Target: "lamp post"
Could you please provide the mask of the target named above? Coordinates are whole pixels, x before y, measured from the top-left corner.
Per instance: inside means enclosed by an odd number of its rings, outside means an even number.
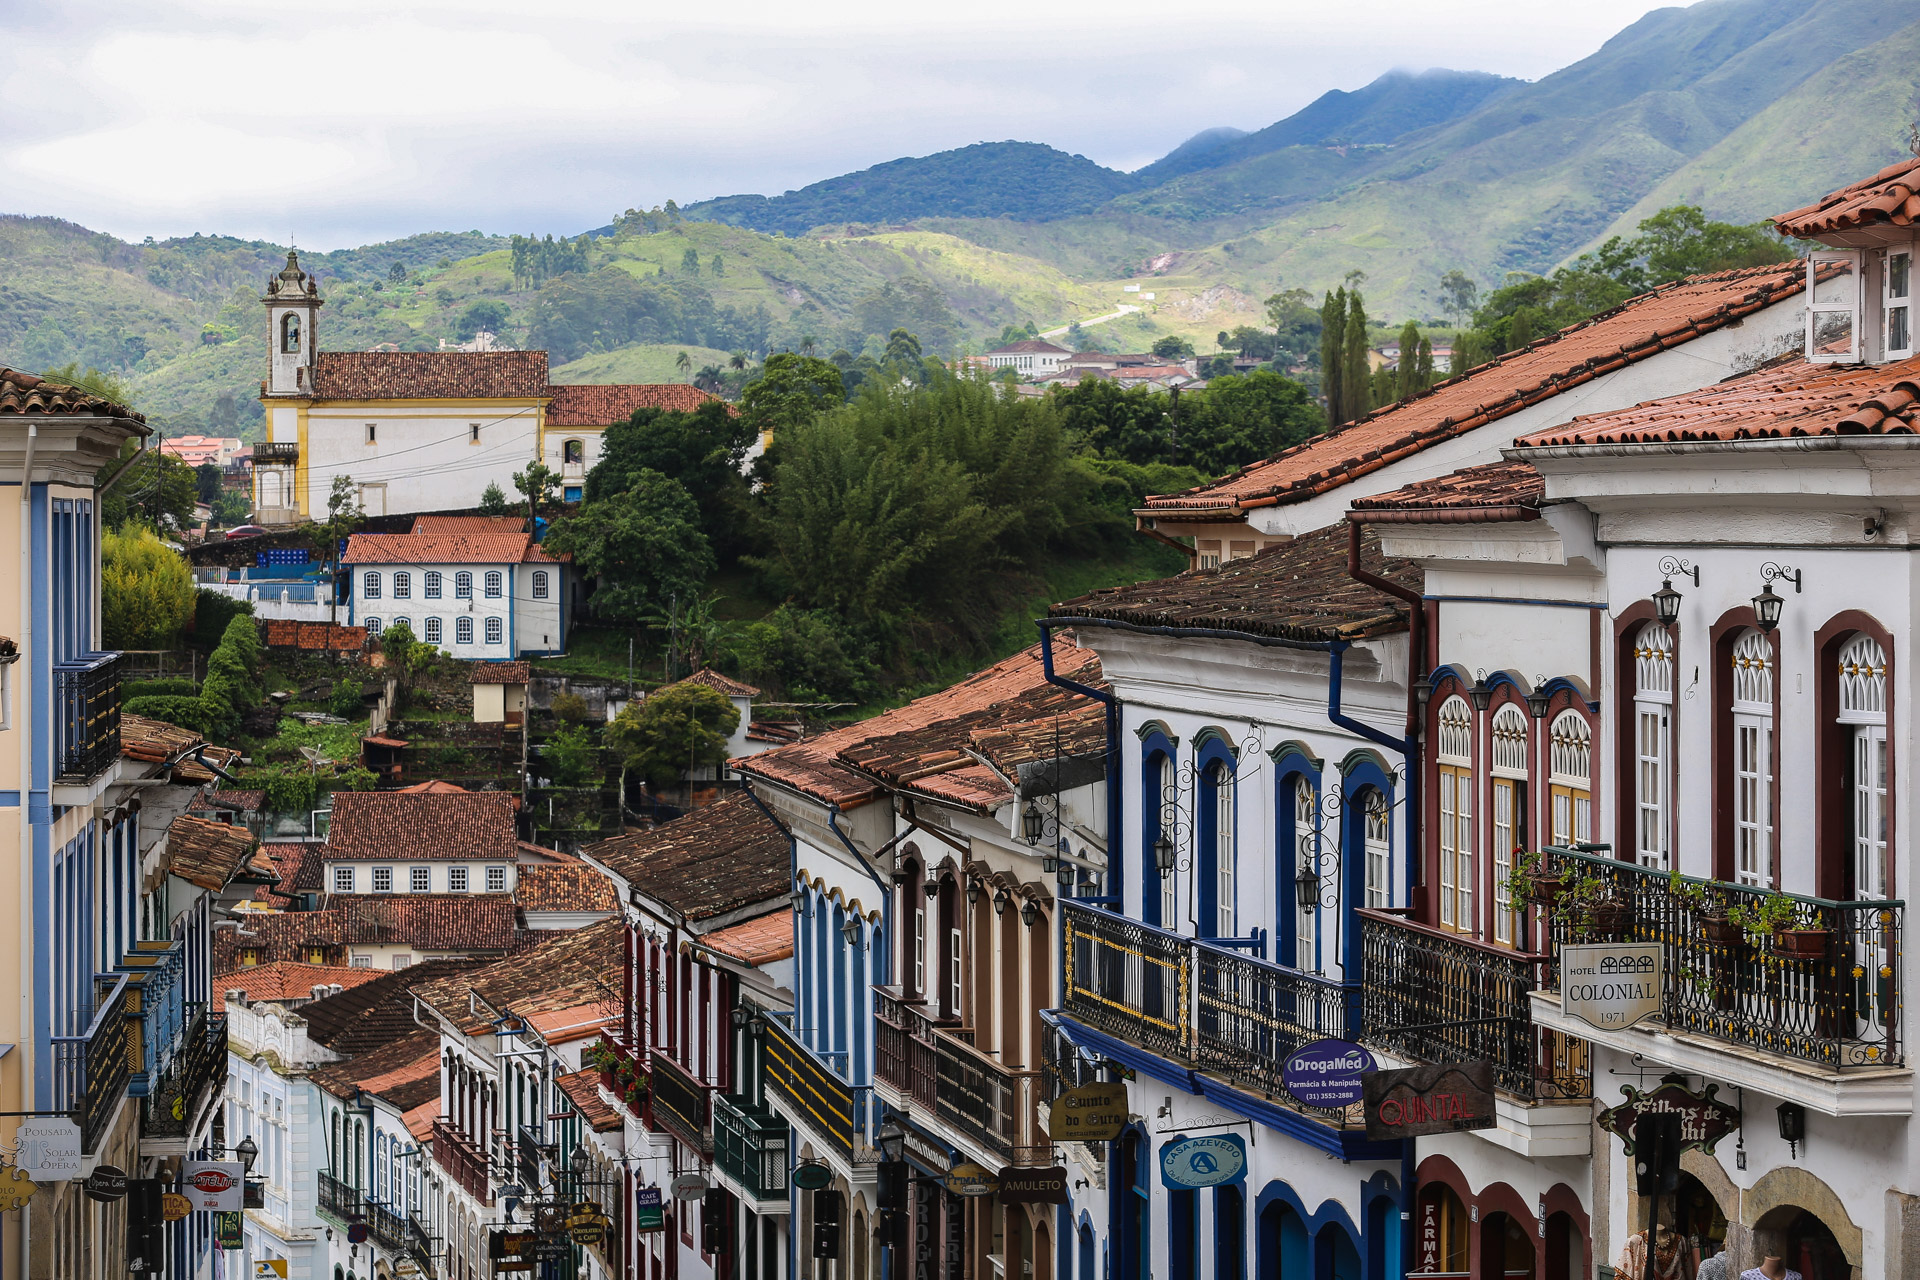
[[[1664,629],[1671,629],[1678,620],[1681,600],[1681,594],[1673,588],[1670,577],[1663,580],[1662,588],[1652,596],[1656,618]]]
[[[1029,800],[1023,811],[1021,818],[1023,834],[1026,841],[1030,846],[1036,845],[1044,833],[1045,819],[1037,804]]]

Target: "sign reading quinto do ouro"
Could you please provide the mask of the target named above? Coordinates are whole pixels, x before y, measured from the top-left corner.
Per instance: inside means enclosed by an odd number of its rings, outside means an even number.
[[[1624,1030],[1661,1010],[1663,984],[1661,943],[1603,943],[1562,946],[1560,953],[1560,985],[1563,1011],[1600,1030]]]
[[[1377,1069],[1378,1065],[1372,1054],[1357,1044],[1339,1039],[1322,1039],[1307,1044],[1290,1056],[1284,1064],[1283,1083],[1288,1092],[1303,1105],[1320,1108],[1342,1108],[1361,1102],[1364,1095],[1362,1075]]]
[[[1169,1144],[1162,1149],[1160,1162],[1163,1185],[1175,1189],[1202,1188],[1244,1182],[1247,1164],[1245,1139],[1235,1134],[1189,1138]]]

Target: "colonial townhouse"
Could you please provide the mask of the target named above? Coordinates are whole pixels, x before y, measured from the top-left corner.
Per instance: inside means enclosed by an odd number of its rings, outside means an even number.
[[[564,654],[573,594],[570,566],[546,554],[522,517],[471,515],[421,515],[408,533],[358,533],[351,536],[340,563],[351,603],[348,620],[376,637],[387,627],[405,623],[415,638],[459,659],[510,662],[534,654]]]
[[[1062,901],[1061,983],[1053,1023],[1072,1048],[1061,1056],[1061,1084],[1099,1088],[1098,1070],[1126,1083],[1094,1141],[1058,1133],[1074,1195],[1059,1224],[1059,1273],[1144,1280],[1151,1275],[1334,1277],[1400,1274],[1409,1173],[1400,1144],[1369,1136],[1354,1097],[1297,1083],[1295,1055],[1344,1059],[1362,1028],[1362,953],[1355,912],[1405,904],[1409,875],[1407,816],[1419,800],[1408,766],[1410,565],[1381,555],[1373,537],[1337,528],[1312,532],[1220,567],[1056,604],[1049,619],[1097,654],[1115,705],[1118,813],[1103,891]]]
[[[515,888],[520,862],[550,862],[566,855],[547,855],[518,841],[514,817],[520,800],[505,792],[450,791],[337,792],[323,857],[325,890],[331,896],[498,895],[508,901]]]
[[[499,1233],[543,1222],[542,1214],[571,1210],[583,1198],[572,1158],[583,1137],[582,1124],[556,1081],[581,1071],[584,1048],[619,1019],[625,921],[611,917],[595,925],[545,938],[535,945],[472,972],[436,979],[413,987],[417,1020],[438,1034],[439,1111],[430,1128],[431,1161],[423,1194],[426,1233],[437,1240],[436,1275],[455,1280],[491,1276]],[[598,1266],[581,1245],[568,1244],[564,1255],[572,1268]]]
[[[676,1189],[660,1231],[631,1230],[623,1246],[633,1280],[660,1273],[683,1280],[712,1276],[770,1280],[789,1275],[789,1129],[765,1104],[766,1055],[755,1027],[793,1004],[793,933],[790,899],[791,850],[786,834],[750,797],[737,792],[657,828],[598,842],[582,854],[612,877],[626,908],[625,1017],[607,1039],[614,1063],[610,1096],[668,1157],[663,1168],[633,1168],[627,1195],[648,1183]],[[622,1074],[636,1086],[630,1094],[619,1086]]]
[[[1141,530],[1180,546],[1200,568],[1251,555],[1274,542],[1338,523],[1351,498],[1390,490],[1475,463],[1492,462],[1515,437],[1586,414],[1711,385],[1797,347],[1803,327],[1803,271],[1790,262],[1699,276],[1655,289],[1618,307],[1314,438],[1272,458],[1183,493],[1151,496],[1135,514]]]
[[[315,1069],[310,1077],[318,1092],[326,1159],[317,1174],[316,1209],[325,1227],[327,1274],[342,1280],[362,1280],[392,1273],[405,1261],[431,1264],[431,1238],[426,1228],[426,1144],[440,1109],[440,1036],[436,1030],[419,1026],[351,1059]]]
[[[775,1110],[793,1124],[799,1160],[824,1169],[816,1190],[796,1190],[796,1272],[816,1258],[838,1275],[877,1277],[912,1267],[955,1275],[1052,1274],[1060,1229],[1046,1200],[1053,1151],[1039,1126],[1049,1037],[1039,1015],[1052,1001],[1058,892],[1105,893],[1107,805],[1105,689],[1093,654],[1072,639],[1049,639],[950,688],[865,722],[731,763],[791,832],[796,969],[794,1011],[766,1019],[767,1090]]]

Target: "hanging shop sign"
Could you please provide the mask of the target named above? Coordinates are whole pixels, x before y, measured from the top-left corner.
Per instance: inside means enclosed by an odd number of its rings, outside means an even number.
[[[907,1160],[918,1165],[927,1173],[937,1174],[951,1165],[952,1157],[948,1149],[924,1136],[911,1126],[903,1124],[903,1154]]]
[[[1048,1136],[1053,1142],[1075,1141],[1079,1142],[1110,1141],[1118,1138],[1128,1124],[1129,1112],[1126,1086],[1120,1082],[1095,1082],[1077,1087],[1064,1093],[1052,1103],[1049,1112]]]
[[[581,1245],[598,1245],[604,1240],[610,1225],[609,1219],[602,1213],[597,1205],[583,1204],[574,1211],[568,1220],[568,1226],[574,1243]]]
[[[168,1222],[182,1220],[189,1216],[193,1211],[192,1201],[185,1195],[168,1192],[161,1195],[161,1219]]]
[[[671,1197],[677,1200],[688,1201],[701,1199],[710,1188],[704,1177],[696,1174],[689,1174],[674,1178],[670,1185]]]
[[[525,1229],[508,1229],[489,1231],[489,1256],[496,1274],[507,1272],[530,1272],[536,1269],[536,1251],[539,1241],[537,1232]]]
[[[792,1183],[797,1189],[805,1191],[818,1191],[826,1188],[831,1183],[832,1175],[826,1164],[802,1163],[795,1168],[792,1177]]]
[[[272,1260],[257,1260],[254,1264],[253,1280],[287,1280],[288,1274],[287,1259],[274,1259]]]
[[[116,1166],[103,1164],[96,1167],[83,1184],[85,1193],[90,1199],[104,1203],[120,1199],[127,1194],[128,1175]]]
[[[1057,1166],[1048,1168],[1010,1168],[1003,1170],[999,1178],[999,1193],[1002,1204],[1032,1203],[1062,1205],[1069,1203],[1066,1169]]]
[[[1171,1143],[1162,1149],[1160,1163],[1163,1186],[1177,1190],[1233,1184],[1244,1182],[1247,1164],[1245,1139],[1236,1134],[1189,1138]]]
[[[213,1215],[213,1235],[215,1244],[222,1250],[237,1251],[244,1247],[243,1232],[244,1213],[236,1212],[218,1212]]]
[[[19,1168],[37,1183],[72,1180],[84,1177],[80,1127],[73,1120],[56,1117],[36,1117],[22,1121],[16,1131],[17,1152],[16,1161]]]
[[[665,1229],[664,1209],[661,1190],[657,1187],[636,1188],[634,1227],[636,1231],[644,1232],[661,1231]]]
[[[1663,983],[1663,951],[1660,943],[1600,943],[1563,946],[1560,950],[1560,987],[1563,1012],[1601,1030],[1622,1031],[1661,1011]]]
[[[975,1163],[967,1162],[953,1167],[944,1178],[944,1185],[948,1191],[961,1196],[974,1197],[990,1195],[999,1189],[999,1180],[993,1172]]]
[[[218,1212],[241,1212],[244,1207],[244,1166],[237,1161],[188,1160],[185,1165],[183,1177],[185,1194],[189,1196],[195,1210]]]
[[[10,1212],[24,1206],[32,1197],[37,1189],[36,1184],[17,1168],[9,1166],[0,1169],[0,1212]]]
[[[1740,1127],[1740,1113],[1737,1108],[1716,1098],[1717,1084],[1707,1083],[1701,1093],[1695,1093],[1679,1083],[1669,1081],[1647,1092],[1630,1085],[1622,1087],[1626,1100],[1617,1106],[1603,1110],[1598,1117],[1600,1125],[1622,1138],[1626,1156],[1635,1155],[1636,1126],[1644,1115],[1675,1115],[1679,1117],[1680,1148],[1694,1147],[1710,1154],[1720,1139]]]
[[[1496,1123],[1492,1063],[1480,1061],[1455,1064],[1429,1064],[1406,1069],[1374,1071],[1364,1077],[1364,1114],[1368,1139],[1386,1141],[1495,1127]]]
[[[350,1244],[365,1244],[370,1237],[370,1227],[366,1222],[356,1221],[349,1225],[347,1231],[347,1239]]]
[[[1283,1087],[1302,1105],[1325,1109],[1343,1108],[1362,1102],[1364,1097],[1363,1074],[1378,1070],[1378,1063],[1369,1051],[1355,1043],[1338,1039],[1321,1039],[1303,1046],[1286,1060],[1283,1070]]]

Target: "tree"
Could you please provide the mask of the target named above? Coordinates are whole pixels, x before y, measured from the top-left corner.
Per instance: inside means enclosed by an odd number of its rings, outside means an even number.
[[[736,349],[730,353],[728,364],[731,368],[737,371],[744,371],[752,361],[750,355],[746,350]]]
[[[1361,293],[1356,287],[1349,292],[1344,334],[1341,342],[1342,384],[1345,401],[1343,407],[1344,421],[1356,420],[1370,410],[1369,391],[1370,368],[1366,313]]]
[[[1417,359],[1417,381],[1422,389],[1431,387],[1436,380],[1432,345],[1430,339],[1423,336],[1420,340]]]
[[[405,281],[407,277],[407,270],[403,263],[396,261],[391,264],[388,273],[388,281],[396,283]]]
[[[194,615],[196,589],[186,560],[146,527],[131,523],[119,529],[107,529],[102,540],[102,623],[105,646],[115,649],[169,649]]]
[[[700,525],[698,505],[678,482],[655,471],[636,472],[627,490],[582,505],[577,514],[557,520],[543,543],[550,555],[570,555],[580,571],[599,579],[588,605],[599,618],[632,622],[663,609],[675,594],[691,596],[716,567],[711,546]]]
[[[515,472],[511,478],[515,488],[528,502],[529,528],[538,519],[542,509],[552,505],[553,495],[559,480],[559,475],[541,461],[534,461],[525,471]]]
[[[700,259],[697,249],[688,246],[682,257],[681,268],[684,273],[690,275],[698,275],[700,268]]]
[[[885,363],[898,366],[917,366],[922,357],[922,344],[914,334],[903,328],[895,328],[889,334],[883,357]]]
[[[640,703],[629,703],[605,730],[606,745],[620,756],[624,769],[638,773],[654,788],[668,787],[704,766],[717,766],[725,760],[730,736],[738,727],[739,713],[727,696],[704,685],[682,682],[659,689]]]
[[[194,469],[196,491],[200,501],[211,506],[221,494],[223,474],[219,464],[210,459]]]
[[[692,366],[691,359],[687,352],[681,351],[676,355],[675,365],[677,371],[683,379],[689,376]]]
[[[1398,374],[1395,399],[1404,399],[1423,391],[1431,383],[1430,346],[1427,346],[1429,369],[1423,380],[1420,362],[1420,351],[1425,344],[1414,321],[1410,319],[1404,323],[1399,335]]]
[[[746,385],[740,401],[741,419],[752,434],[779,433],[812,420],[821,411],[843,404],[846,395],[840,369],[827,361],[808,356],[782,352],[769,356],[758,378]]]
[[[497,482],[490,482],[483,492],[480,509],[483,514],[496,516],[509,514],[511,509],[505,494]]]
[[[645,474],[662,474],[681,485],[699,507],[699,526],[717,550],[730,547],[746,524],[747,482],[740,468],[756,436],[747,413],[737,414],[723,402],[712,399],[690,412],[671,412],[649,407],[638,410],[625,422],[613,424],[603,435],[600,459],[587,476],[583,495],[588,502],[600,501],[630,489]],[[776,354],[768,366],[798,358]]]
[[[1180,360],[1194,355],[1194,347],[1188,340],[1177,335],[1168,335],[1155,341],[1150,349],[1153,354],[1164,359]]]
[[[562,724],[541,748],[541,756],[553,784],[558,787],[575,788],[591,785],[600,778],[598,754],[588,730],[580,724]]]
[[[489,299],[474,301],[465,308],[456,321],[454,331],[456,339],[463,342],[470,340],[480,331],[498,333],[504,330],[510,311],[504,303]]]
[[[711,273],[715,276],[719,276],[724,275],[724,266],[723,257],[720,253],[716,252],[712,257],[709,264]]]
[[[149,449],[130,453],[126,461],[103,468],[97,477],[101,483],[114,482],[101,503],[102,523],[114,528],[135,519],[163,533],[187,529],[194,526],[199,493],[195,470],[173,455]]]
[[[330,620],[337,621],[340,545],[365,522],[365,514],[357,499],[357,489],[349,476],[337,475],[332,480],[328,497],[326,519],[310,526],[310,534],[318,550],[332,567],[335,587],[330,594]]]
[[[1453,319],[1456,326],[1463,325],[1472,315],[1478,302],[1478,285],[1462,271],[1456,268],[1447,272],[1440,281],[1441,308]]]
[[[1320,359],[1322,388],[1326,403],[1329,424],[1338,425],[1348,420],[1344,382],[1345,369],[1344,350],[1347,304],[1346,289],[1342,288],[1326,294],[1321,309]]]

